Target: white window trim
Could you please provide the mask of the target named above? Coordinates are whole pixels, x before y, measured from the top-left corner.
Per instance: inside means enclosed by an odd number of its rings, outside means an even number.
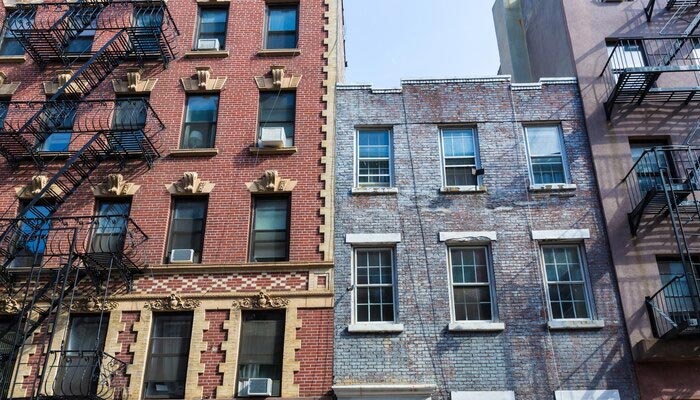
[[[534,190],[546,190],[547,186],[555,187],[561,185],[565,186],[557,189],[569,190],[577,188],[573,184],[573,187],[568,186],[572,184],[569,168],[569,164],[566,152],[566,145],[564,140],[563,129],[560,123],[543,123],[523,124],[523,130],[524,134],[528,168],[530,183],[530,187]],[[529,137],[527,131],[528,127],[556,127],[558,131],[560,140],[562,160],[565,182],[552,183],[546,184],[536,184],[534,181],[534,174],[533,172],[530,151]]]
[[[394,134],[393,130],[389,127],[384,128],[380,127],[367,127],[365,128],[356,128],[353,141],[353,188],[351,193],[367,194],[372,193],[372,194],[397,193],[397,189],[395,188],[394,165],[394,142],[393,144]],[[359,183],[359,138],[360,131],[379,131],[388,133],[389,143],[389,186],[361,186]]]
[[[604,327],[604,321],[596,318],[596,311],[587,262],[585,249],[582,242],[562,242],[560,243],[550,243],[538,245],[539,258],[544,285],[545,297],[548,313],[548,318],[547,327],[551,330],[586,329],[596,329]],[[554,319],[551,304],[549,289],[549,282],[547,277],[546,268],[544,257],[543,247],[570,247],[575,245],[579,253],[579,259],[581,263],[582,273],[584,280],[584,289],[586,296],[586,304],[589,318],[568,318]]]
[[[454,244],[456,245],[446,246],[446,252],[450,314],[450,322],[448,326],[448,331],[501,331],[505,329],[505,324],[498,321],[498,311],[494,279],[493,259],[491,253],[491,247],[487,244]],[[489,282],[489,290],[491,298],[491,320],[456,320],[455,311],[454,293],[453,290],[454,286],[452,270],[452,266],[450,250],[453,248],[471,248],[485,248],[486,254]]]
[[[430,400],[432,394],[438,387],[433,384],[360,384],[356,385],[335,385],[331,387],[339,400],[375,399],[380,400],[391,399],[420,400]]]
[[[368,247],[374,245],[395,244],[401,242],[401,233],[350,233],[346,235],[346,243],[356,245]]]
[[[439,232],[439,241],[443,242],[456,243],[488,243],[492,241],[497,241],[497,231],[447,231],[445,232]]]
[[[398,323],[398,292],[396,264],[396,250],[395,246],[387,245],[382,246],[380,242],[364,242],[357,246],[353,246],[351,254],[351,285],[352,290],[351,303],[351,322],[348,328],[348,332],[367,333],[403,332],[404,328],[404,324]],[[391,252],[392,270],[393,306],[393,321],[366,321],[358,322],[356,319],[357,308],[356,261],[356,252],[363,249],[384,250],[388,250]]]
[[[571,391],[563,390],[554,391],[555,395],[555,400],[621,400],[618,390],[569,390]]]
[[[515,393],[512,391],[451,391],[451,400],[515,400]]]
[[[551,240],[555,241],[568,240],[577,240],[590,239],[591,235],[589,229],[568,229],[564,230],[532,230],[531,232],[532,240],[542,241]]]
[[[441,166],[440,170],[441,180],[441,192],[445,193],[450,192],[482,192],[486,190],[483,185],[482,176],[477,176],[477,185],[469,185],[459,186],[447,185],[446,179],[445,152],[444,147],[443,132],[446,130],[471,129],[473,133],[475,168],[481,168],[479,145],[477,126],[443,126],[439,128],[439,143]]]

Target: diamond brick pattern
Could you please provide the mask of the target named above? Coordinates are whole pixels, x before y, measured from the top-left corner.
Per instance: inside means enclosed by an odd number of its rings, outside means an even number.
[[[188,274],[160,275],[143,276],[134,282],[134,292],[144,294],[165,294],[174,292],[181,293],[221,293],[234,291],[249,292],[255,292],[261,289],[268,291],[303,291],[308,290],[308,273],[303,271],[294,271],[290,272],[258,272],[222,273]]]

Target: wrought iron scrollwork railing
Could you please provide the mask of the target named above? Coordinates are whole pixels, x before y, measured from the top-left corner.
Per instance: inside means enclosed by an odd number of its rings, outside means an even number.
[[[109,399],[127,399],[126,368],[127,364],[102,351],[67,350],[49,351],[48,370],[44,375],[48,377],[54,377],[54,379],[45,379],[43,392],[47,397],[62,398]]]

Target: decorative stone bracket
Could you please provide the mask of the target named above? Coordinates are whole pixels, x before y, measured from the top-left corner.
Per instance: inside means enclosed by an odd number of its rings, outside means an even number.
[[[11,97],[15,93],[19,86],[21,82],[14,82],[12,83],[8,82],[7,77],[5,73],[0,71],[0,97],[5,98]]]
[[[158,79],[157,78],[153,78],[142,80],[142,70],[139,68],[128,68],[126,71],[126,80],[118,79],[111,80],[115,93],[124,94],[148,94],[153,90]]]
[[[222,90],[228,77],[221,77],[215,78],[211,77],[212,73],[212,69],[209,67],[196,67],[196,72],[194,76],[181,78],[181,82],[186,93],[187,92],[217,92]]]
[[[285,308],[289,303],[288,299],[277,297],[272,297],[263,291],[260,291],[257,295],[253,297],[234,300],[232,307],[235,309],[266,309]]]
[[[19,312],[20,308],[19,304],[16,300],[11,297],[7,295],[2,295],[0,298],[0,314],[15,314]]]
[[[174,293],[167,297],[167,298],[150,301],[145,304],[144,308],[156,311],[175,311],[192,310],[200,306],[200,301],[195,299],[183,299],[178,295]]]
[[[95,297],[91,296],[86,298],[77,300],[70,305],[70,310],[73,312],[91,312],[110,311],[116,309],[118,305],[115,301],[109,300],[105,300]]]
[[[72,76],[74,71],[68,70],[58,70],[57,73],[57,77],[56,81],[43,82],[44,89],[45,95],[52,95],[56,93],[58,89],[65,85]],[[66,89],[64,93],[69,94],[82,94],[81,86],[86,86],[86,82],[82,81],[83,85],[78,85],[78,82],[73,82]]]
[[[139,190],[141,186],[129,182],[125,182],[123,175],[119,174],[109,174],[104,182],[96,186],[90,188],[95,196],[107,197],[116,196],[132,196]]]
[[[277,170],[266,170],[262,176],[257,180],[246,183],[246,185],[250,192],[289,192],[293,190],[297,183],[298,182],[288,179],[282,179]]]
[[[297,74],[286,75],[286,69],[284,66],[272,66],[269,76],[257,76],[255,79],[258,89],[263,90],[288,89],[294,89],[298,87],[301,79],[303,75]]]
[[[199,178],[197,172],[185,172],[180,180],[172,183],[164,185],[169,192],[174,195],[193,194],[202,194],[211,193],[215,185],[215,184],[208,181],[204,181]]]
[[[22,187],[16,187],[15,191],[18,197],[22,199],[31,199],[41,192],[47,184],[49,180],[48,176],[44,175],[35,175],[27,185]],[[62,190],[56,185],[52,185],[51,190],[52,194],[58,195],[62,193]]]

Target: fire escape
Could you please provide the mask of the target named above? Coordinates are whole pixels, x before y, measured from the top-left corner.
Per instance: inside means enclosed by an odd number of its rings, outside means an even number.
[[[150,62],[162,62],[165,67],[175,56],[177,29],[164,1],[79,1],[71,3],[20,4],[8,14],[4,24],[39,67],[56,66],[62,68],[55,92],[44,102],[10,102],[4,114],[0,134],[0,153],[12,168],[36,168],[34,191],[15,219],[0,219],[0,282],[6,295],[5,308],[13,311],[12,318],[0,322],[0,398],[60,398],[121,399],[127,396],[126,363],[103,351],[99,338],[90,348],[72,346],[70,338],[60,336],[59,322],[79,303],[91,304],[100,317],[98,331],[106,330],[106,304],[111,296],[131,289],[133,278],[144,267],[138,253],[148,236],[128,217],[128,209],[119,208],[89,216],[55,216],[58,209],[81,185],[96,174],[125,169],[134,161],[149,168],[159,156],[157,136],[165,127],[144,98],[93,100],[87,98],[115,69],[124,64],[141,67]],[[67,161],[56,164],[56,155],[47,143],[67,119],[71,120],[70,143],[66,147]],[[72,45],[85,32],[92,32],[99,47],[95,52],[90,45],[77,53]]]

